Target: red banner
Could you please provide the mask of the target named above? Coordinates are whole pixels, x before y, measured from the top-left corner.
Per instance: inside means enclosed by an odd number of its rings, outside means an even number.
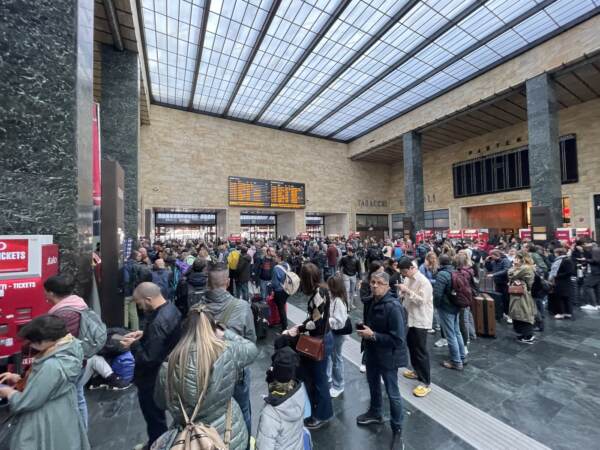
[[[28,272],[29,254],[28,239],[7,239],[5,240],[0,240],[0,273],[15,272]]]

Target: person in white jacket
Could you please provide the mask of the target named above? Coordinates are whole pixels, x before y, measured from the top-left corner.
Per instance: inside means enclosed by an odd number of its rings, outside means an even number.
[[[422,383],[413,390],[413,394],[418,397],[424,397],[431,391],[430,382],[430,363],[427,342],[428,330],[432,328],[433,312],[433,292],[431,283],[418,269],[411,259],[407,257],[402,257],[397,265],[405,281],[397,287],[402,298],[402,302],[407,312],[408,318],[408,324],[407,343],[413,370],[407,370],[403,374],[406,378],[418,380]]]
[[[264,399],[265,405],[260,415],[256,439],[256,450],[304,450],[304,432],[303,423],[305,402],[307,395],[303,384],[296,379],[296,370],[299,363],[299,358],[296,352],[289,346],[285,346],[276,351],[272,358],[272,366],[267,372],[267,378],[269,393]]]
[[[348,316],[348,298],[343,278],[340,274],[329,278],[327,282],[331,298],[329,316],[329,324],[334,340],[333,350],[327,366],[327,374],[331,384],[330,391],[331,398],[336,398],[344,392],[344,363],[342,353],[342,349],[346,336],[338,333],[344,329]]]

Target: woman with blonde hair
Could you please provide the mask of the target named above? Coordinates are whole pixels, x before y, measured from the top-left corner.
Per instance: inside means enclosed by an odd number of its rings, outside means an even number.
[[[248,445],[248,433],[240,407],[232,398],[238,374],[255,360],[258,354],[255,344],[216,323],[205,309],[205,305],[200,304],[191,308],[183,327],[182,337],[161,368],[155,392],[155,401],[158,406],[168,410],[173,418],[173,428],[160,438],[153,448],[160,449],[169,449],[176,436],[186,424],[186,416],[195,422],[214,427],[222,438],[226,437],[224,432],[228,431],[231,438],[230,442],[225,442],[230,450],[245,450]],[[230,429],[226,430],[227,422],[231,423]]]
[[[512,319],[514,329],[517,334],[517,341],[526,344],[532,344],[535,338],[533,332],[534,323],[537,310],[535,302],[532,296],[531,291],[535,278],[535,272],[533,260],[527,252],[519,251],[515,256],[512,268],[508,270],[510,303],[509,304],[509,315]]]

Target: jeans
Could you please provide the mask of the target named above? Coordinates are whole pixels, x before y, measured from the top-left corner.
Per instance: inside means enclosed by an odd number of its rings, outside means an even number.
[[[87,360],[87,363],[83,370],[83,374],[81,380],[83,386],[85,386],[94,374],[95,372],[104,379],[108,378],[113,372],[112,368],[108,363],[103,357],[98,355],[91,356],[91,358]]]
[[[248,437],[251,433],[251,414],[250,391],[250,384],[251,376],[249,368],[245,368],[242,373],[241,379],[235,384],[233,397],[240,407],[242,412],[244,421],[248,430]]]
[[[589,304],[593,306],[597,306],[600,301],[600,280],[598,277],[589,275],[584,278],[584,282],[582,290],[585,298],[583,304]]]
[[[279,313],[280,319],[280,323],[282,331],[286,330],[288,325],[287,316],[286,304],[288,296],[287,292],[283,291],[274,291],[274,299]]]
[[[536,311],[535,321],[534,325],[540,329],[540,331],[544,331],[544,298],[534,298],[536,305],[537,313]]]
[[[366,374],[371,398],[369,411],[375,415],[382,416],[382,395],[381,382],[382,378],[389,399],[391,420],[390,421],[393,432],[401,432],[402,428],[403,414],[402,402],[398,385],[398,373],[397,369],[385,369],[378,366],[367,363],[367,370]]]
[[[249,293],[249,283],[247,282],[239,282],[239,280],[236,286],[237,288],[237,297],[238,297],[244,300],[249,301],[250,300]]]
[[[85,380],[86,372],[86,368],[84,367],[81,372],[76,382],[77,398],[78,408],[81,415],[84,426],[87,431],[88,428],[88,410],[84,390],[87,380]]]
[[[138,400],[146,425],[148,437],[148,447],[150,448],[152,444],[160,436],[167,431],[166,415],[164,410],[160,409],[154,402],[154,392],[155,382],[148,385],[137,386],[138,390]]]
[[[262,301],[266,301],[267,296],[268,298],[269,290],[269,286],[270,280],[262,280],[261,278],[260,283],[260,292]]]
[[[342,354],[342,349],[346,336],[344,335],[337,335],[332,333],[333,337],[333,346],[332,353],[328,359],[327,374],[328,379],[332,379],[332,387],[337,390],[342,391],[344,388],[344,362]]]
[[[139,330],[139,319],[136,304],[132,296],[127,296],[124,300],[124,327],[129,329],[135,331]]]
[[[354,307],[354,300],[356,292],[357,277],[356,275],[350,276],[343,274],[343,279],[348,298],[348,303],[350,307]]]
[[[460,330],[459,317],[459,313],[452,313],[439,309],[439,316],[442,329],[447,339],[450,356],[451,361],[457,364],[461,363],[465,358],[464,342]]]
[[[336,266],[328,266],[328,270],[327,279],[335,275],[337,270]]]
[[[302,358],[302,364],[305,365],[307,374],[310,378],[310,387],[308,392],[312,407],[313,417],[319,420],[329,420],[333,415],[333,409],[332,402],[329,391],[329,386],[327,374],[327,363],[333,349],[333,342],[332,333],[329,332],[325,337],[325,358],[321,361],[317,361],[307,358]]]

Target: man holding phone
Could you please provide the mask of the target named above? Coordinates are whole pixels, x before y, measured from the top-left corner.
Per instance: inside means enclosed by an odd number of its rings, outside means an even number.
[[[376,272],[371,275],[370,284],[373,299],[371,307],[367,311],[363,327],[357,327],[357,334],[365,340],[365,362],[370,394],[370,406],[367,412],[357,417],[357,424],[363,426],[383,423],[381,381],[383,381],[390,402],[391,424],[393,434],[390,449],[403,449],[401,434],[402,428],[403,412],[397,377],[398,368],[406,366],[408,362],[406,343],[405,314],[401,305],[391,292],[389,283],[391,278],[387,272]]]

